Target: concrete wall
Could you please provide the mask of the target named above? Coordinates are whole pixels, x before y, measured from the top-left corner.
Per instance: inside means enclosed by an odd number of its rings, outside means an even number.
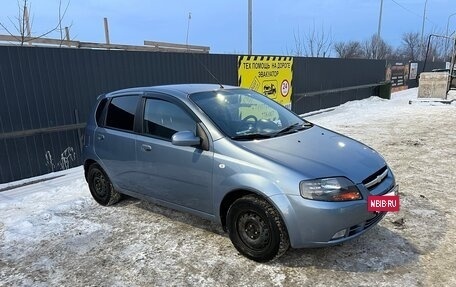
[[[438,98],[445,99],[447,94],[448,72],[431,72],[429,73],[421,73],[419,83],[418,98]]]

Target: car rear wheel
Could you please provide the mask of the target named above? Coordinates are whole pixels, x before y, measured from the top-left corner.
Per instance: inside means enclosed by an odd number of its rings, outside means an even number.
[[[248,258],[260,262],[265,262],[279,257],[287,251],[290,245],[287,231],[280,215],[274,207],[265,200],[253,195],[249,195],[238,199],[232,204],[228,211],[227,218],[227,226],[230,238],[236,249],[242,254]]]
[[[111,182],[106,174],[103,170],[98,164],[94,163],[89,167],[87,179],[90,191],[95,201],[101,205],[106,206],[112,205],[118,202],[121,198],[121,194],[114,190]]]

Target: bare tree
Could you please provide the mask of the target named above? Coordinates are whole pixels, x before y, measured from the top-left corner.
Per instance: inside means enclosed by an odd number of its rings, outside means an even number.
[[[298,27],[298,32],[293,32],[294,40],[294,46],[288,53],[296,56],[317,57],[329,57],[332,45],[332,35],[331,31],[327,32],[324,31],[323,27],[317,31],[314,22],[312,29],[302,35],[301,34]]]
[[[399,48],[398,47],[397,56],[401,59],[410,61],[414,61],[418,60],[419,56],[420,46],[421,42],[419,33],[415,32],[407,32],[402,35],[402,42]]]
[[[290,49],[287,48],[287,52],[285,52],[289,55],[300,56],[304,56],[304,52],[303,41],[302,36],[301,38],[299,27],[298,28],[298,32],[294,31],[293,33],[294,41],[294,47],[293,47]]]
[[[375,34],[369,38],[371,39],[366,40],[362,43],[362,47],[364,54],[364,58],[371,59],[386,59],[390,58],[393,53],[393,49],[392,46],[387,43],[382,39]]]
[[[8,19],[11,24],[13,28],[9,30],[5,23],[0,22],[0,27],[2,27],[9,35],[13,37],[19,42],[21,46],[25,43],[31,41],[35,39],[42,38],[56,31],[60,32],[60,39],[63,40],[63,33],[62,22],[65,16],[70,3],[70,1],[68,1],[63,10],[62,8],[62,2],[63,1],[59,0],[58,16],[58,20],[56,25],[50,29],[45,32],[31,38],[32,30],[32,24],[29,18],[31,7],[30,1],[26,0],[17,0],[18,8],[18,15],[12,18],[8,16]]]
[[[363,51],[361,45],[358,41],[350,41],[346,43],[344,42],[339,42],[334,44],[334,49],[337,54],[338,58],[363,58]]]

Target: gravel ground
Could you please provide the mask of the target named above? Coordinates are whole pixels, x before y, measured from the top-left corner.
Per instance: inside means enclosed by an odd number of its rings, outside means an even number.
[[[339,246],[317,249],[291,250],[274,262],[262,264],[251,261],[238,254],[227,236],[217,224],[186,214],[134,199],[128,199],[112,207],[100,207],[91,198],[80,167],[72,170],[67,175],[0,193],[0,286],[180,286],[184,285],[211,286],[456,286],[456,215],[454,206],[456,175],[456,105],[407,104],[415,90],[397,93],[392,101],[374,99],[346,104],[334,111],[313,116],[308,119],[316,123],[355,138],[373,147],[383,155],[394,171],[400,187],[401,212],[390,213],[375,227],[361,237]]]

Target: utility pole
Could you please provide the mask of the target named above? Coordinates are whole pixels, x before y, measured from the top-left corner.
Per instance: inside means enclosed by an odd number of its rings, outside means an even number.
[[[188,51],[188,45],[189,31],[191,16],[191,12],[189,12],[188,17],[188,21],[187,25],[188,23],[187,28],[186,39],[187,53]]]
[[[380,38],[381,32],[381,28],[382,16],[383,4],[383,0],[381,0],[380,9],[379,19],[378,26],[377,36]]]
[[[420,52],[421,56],[422,56],[424,45],[424,29],[425,25],[426,13],[427,4],[428,0],[425,0],[424,10],[423,15],[422,23],[421,38],[421,46],[420,44],[421,50],[420,48],[421,54]]]
[[[252,53],[252,0],[248,0],[248,54],[251,55]]]
[[[380,6],[380,10],[378,26],[377,36],[376,43],[376,58],[378,58],[379,43],[381,38],[381,26],[382,16],[383,4],[383,0],[381,0]]]

